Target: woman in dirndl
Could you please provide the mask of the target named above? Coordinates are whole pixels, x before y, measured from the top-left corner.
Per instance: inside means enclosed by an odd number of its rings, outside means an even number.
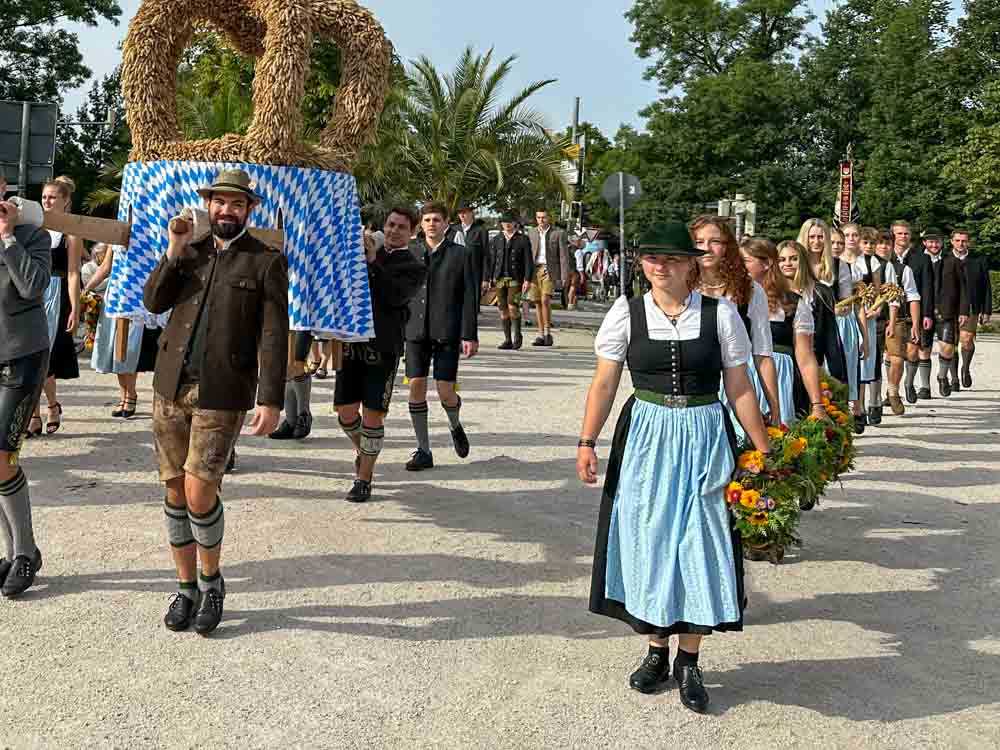
[[[80,320],[80,273],[83,251],[82,239],[50,230],[52,267],[52,278],[44,302],[49,325],[51,348],[47,374],[43,389],[47,404],[47,414],[44,435],[53,435],[61,428],[63,410],[57,395],[56,380],[70,380],[79,378],[79,367],[74,335]],[[43,185],[41,204],[47,212],[61,213],[70,211],[75,184],[70,178],[61,176]],[[37,405],[28,430],[28,437],[42,436],[40,412]]]
[[[601,505],[594,559],[590,611],[623,621],[648,639],[648,652],[640,667],[631,674],[628,685],[639,692],[652,693],[667,687],[671,674],[678,681],[681,703],[695,712],[706,712],[710,700],[698,664],[702,637],[716,631],[742,631],[744,602],[741,540],[724,501],[724,491],[735,470],[735,437],[729,412],[718,400],[720,377],[731,404],[757,450],[767,453],[769,444],[758,402],[745,367],[752,347],[736,307],[729,300],[707,297],[698,292],[698,250],[684,224],[656,224],[645,233],[639,247],[641,269],[653,288],[641,297],[618,299],[607,315],[596,338],[597,367],[588,395],[577,457],[577,473],[585,484],[596,485],[598,466],[595,445],[612,407],[626,361],[635,391],[622,410],[614,434]],[[678,635],[678,651],[671,668],[668,638]]]
[[[701,215],[688,226],[696,247],[705,253],[699,259],[701,280],[698,290],[702,295],[716,298],[725,297],[735,304],[740,317],[750,337],[752,350],[745,364],[762,412],[770,416],[770,423],[776,426],[780,423],[780,409],[777,374],[773,357],[773,348],[769,323],[767,297],[763,289],[750,278],[740,254],[739,244],[728,221],[724,218],[712,215]],[[740,438],[744,439],[746,435],[738,419],[734,425]],[[728,406],[725,390],[721,389],[719,398]]]
[[[794,272],[790,281],[782,274],[783,268],[779,262],[779,251],[771,241],[762,237],[752,237],[742,243],[741,250],[747,270],[756,283],[760,284],[767,296],[770,325],[774,350],[773,356],[777,372],[782,424],[789,425],[810,413],[824,419],[826,414],[822,404],[819,369],[813,348],[814,323],[811,306],[802,296],[791,289],[791,284],[796,283]],[[812,287],[807,277],[797,282],[808,288]],[[799,243],[790,241],[781,244],[785,248]],[[804,268],[803,273],[810,274],[809,268]]]
[[[102,305],[98,322],[91,362],[91,368],[102,374],[116,374],[119,386],[120,399],[110,416],[117,418],[129,419],[135,415],[138,400],[137,389],[138,373],[154,371],[158,345],[158,339],[161,329],[155,326],[151,327],[133,320],[129,325],[125,359],[119,362],[115,357],[115,346],[117,321],[107,315],[106,308]],[[106,246],[104,261],[84,287],[84,295],[100,288],[111,273],[114,254],[114,247]],[[93,248],[96,255],[99,246]]]

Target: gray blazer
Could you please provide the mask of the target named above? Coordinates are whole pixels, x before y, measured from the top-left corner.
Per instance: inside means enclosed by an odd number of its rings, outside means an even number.
[[[51,239],[48,232],[32,225],[20,225],[14,229],[15,243],[8,247],[0,240],[0,362],[11,361],[49,348],[48,326],[42,298],[51,280]]]
[[[545,256],[547,269],[550,277],[555,285],[567,282],[572,272],[575,268],[575,264],[571,261],[566,232],[560,228],[553,225],[549,228],[546,238]],[[538,257],[540,234],[537,228],[531,226],[528,230],[528,236],[531,242],[533,260]]]

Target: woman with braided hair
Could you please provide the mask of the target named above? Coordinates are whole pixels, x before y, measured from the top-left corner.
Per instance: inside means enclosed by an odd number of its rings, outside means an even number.
[[[736,238],[728,221],[724,218],[711,215],[703,215],[696,218],[689,227],[696,246],[705,253],[698,261],[701,275],[699,290],[704,295],[715,298],[725,297],[735,304],[752,343],[752,355],[746,362],[748,375],[754,385],[762,412],[770,413],[770,423],[777,426],[781,421],[781,413],[777,372],[775,367],[766,293],[762,287],[751,279],[744,265]]]

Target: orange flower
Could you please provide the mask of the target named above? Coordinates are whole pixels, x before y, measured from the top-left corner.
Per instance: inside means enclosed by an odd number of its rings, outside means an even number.
[[[726,499],[728,503],[733,504],[740,501],[743,491],[743,485],[734,481],[729,484],[726,491]]]
[[[823,405],[826,407],[830,407],[831,405],[831,401],[828,397],[824,396],[823,396],[821,400]]]
[[[820,383],[821,389],[828,390],[830,387],[828,382],[827,381],[823,381]]]
[[[785,450],[785,454],[786,458],[796,458],[804,452],[808,446],[807,438],[799,437],[786,445]]]
[[[806,418],[808,422],[817,422],[821,419],[815,415],[811,415]]]
[[[755,508],[761,496],[759,492],[755,490],[746,490],[742,492],[739,502],[740,505],[746,508],[751,509]]]
[[[773,427],[768,427],[767,432],[768,436],[773,439],[781,439],[784,435],[781,429]]]
[[[843,426],[847,424],[848,420],[847,415],[840,413],[836,416],[836,420],[839,425]]]
[[[754,474],[760,473],[764,468],[764,455],[759,451],[753,451],[747,451],[740,455],[738,462],[739,468]]]

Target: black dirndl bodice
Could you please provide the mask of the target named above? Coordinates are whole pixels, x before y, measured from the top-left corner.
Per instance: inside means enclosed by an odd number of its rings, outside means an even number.
[[[630,326],[631,334],[626,359],[635,388],[670,395],[711,395],[719,392],[722,369],[722,359],[717,326],[718,300],[702,295],[700,330],[698,338],[684,341],[655,341],[650,339],[646,320],[644,297],[640,296],[629,301]]]
[[[51,353],[49,361],[48,375],[59,380],[79,379],[79,370],[78,357],[72,333],[66,331],[71,311],[71,304],[67,279],[69,264],[68,248],[65,234],[58,244],[51,249],[52,267],[52,275],[60,277],[60,302],[57,331],[51,346]]]
[[[800,300],[800,296],[792,292],[787,292],[783,304],[785,319],[781,321],[770,321],[773,344],[775,351],[791,356],[793,365],[793,402],[797,416],[801,416],[810,410],[810,399],[806,390],[795,354],[795,342],[794,319],[797,306]]]

